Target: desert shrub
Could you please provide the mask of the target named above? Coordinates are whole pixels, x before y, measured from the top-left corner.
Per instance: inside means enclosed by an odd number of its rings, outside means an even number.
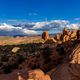
[[[6,63],[9,59],[7,55],[3,55],[1,58],[2,63],[3,62],[6,61]]]
[[[8,66],[3,66],[2,69],[3,69],[5,74],[12,72],[12,66],[10,65],[6,65]]]
[[[56,47],[56,52],[57,50],[60,56],[61,56],[65,54],[65,51],[63,46],[59,45]]]

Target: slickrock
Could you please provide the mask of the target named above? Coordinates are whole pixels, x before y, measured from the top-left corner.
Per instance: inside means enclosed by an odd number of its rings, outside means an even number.
[[[74,47],[74,49],[71,55],[70,54],[71,60],[71,62],[69,63],[76,64],[80,64],[80,45],[79,43],[75,49]]]
[[[48,31],[44,31],[42,34],[42,39],[46,40],[50,38],[49,37]]]
[[[29,76],[28,80],[51,80],[50,76],[48,74],[44,74],[44,72],[42,70],[38,69],[34,70],[29,71],[28,78]]]
[[[67,58],[69,59],[65,60],[67,59],[62,59],[64,60],[62,64],[59,65],[54,69],[49,72],[50,77],[51,75],[51,80],[80,80],[80,43],[74,47],[73,48],[69,53],[68,57]],[[64,56],[64,58],[65,58],[65,57]]]

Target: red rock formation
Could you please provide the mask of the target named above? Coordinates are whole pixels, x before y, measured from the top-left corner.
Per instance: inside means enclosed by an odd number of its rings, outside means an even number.
[[[72,31],[71,29],[68,33],[68,36],[71,36],[72,32]]]
[[[48,31],[46,31],[42,33],[42,39],[46,40],[50,38],[49,37]]]
[[[23,61],[24,58],[27,60],[25,61],[16,65],[18,65],[18,69],[17,69],[9,74],[0,74],[0,80],[76,80],[80,80],[80,34],[80,30],[69,31],[69,34],[67,29],[64,29],[63,32],[64,33],[59,35],[55,38],[57,39],[53,38],[49,39],[49,37],[48,33],[43,33],[46,35],[44,36],[45,35],[42,36],[45,41],[46,39],[45,43],[42,44],[38,47],[40,48],[36,50],[34,49],[38,48],[33,45],[33,46],[34,47],[30,46],[30,50],[26,48],[27,49],[23,49],[22,47],[22,51],[19,51],[19,55],[17,56],[16,54],[10,54],[9,57],[3,57],[3,53],[2,55],[3,59],[2,57],[2,64],[0,62],[1,67],[0,68],[0,72],[3,73],[5,69],[6,71],[7,69],[8,72],[10,67],[12,70],[13,66],[14,68],[16,64],[14,65],[11,65],[18,61],[19,63],[19,59],[21,62],[21,58]],[[14,48],[12,47],[11,50],[9,49],[11,52],[12,53],[12,52],[16,53],[18,49],[14,47]],[[27,54],[23,51],[26,51],[29,50],[29,54],[25,55]],[[60,44],[58,44],[58,41],[62,41],[62,43]],[[3,50],[6,51],[6,49]],[[24,56],[23,60],[22,58]],[[78,39],[79,41],[77,41]],[[13,51],[12,49],[13,48]],[[25,57],[26,56],[26,59]],[[8,58],[10,59],[7,59]],[[8,66],[9,65],[11,66]],[[40,69],[37,69],[38,68]],[[19,73],[21,74],[18,74]],[[50,78],[51,76],[51,79]]]
[[[70,39],[75,39],[77,36],[77,30],[74,30],[70,36]]]
[[[74,48],[70,50],[72,51],[68,52],[71,54],[67,55],[69,57],[64,57],[64,60],[63,58],[64,62],[56,67],[48,73],[51,77],[51,80],[56,80],[54,79],[59,80],[80,80],[80,44],[77,45],[73,47]],[[68,54],[68,53],[67,52],[67,54]],[[67,58],[69,59],[66,59]]]
[[[28,80],[51,80],[50,76],[48,74],[44,74],[44,72],[42,70],[38,69],[34,70],[29,71],[28,78],[29,76]]]
[[[64,35],[63,38],[63,42],[69,41],[69,36],[68,35]]]
[[[59,41],[61,36],[61,34],[55,34],[57,35],[53,38],[58,41]]]
[[[68,35],[68,29],[66,28],[64,28],[63,33],[63,35]]]

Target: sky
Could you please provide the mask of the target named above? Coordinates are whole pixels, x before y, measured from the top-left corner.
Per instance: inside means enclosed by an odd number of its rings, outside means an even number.
[[[42,34],[42,32],[46,30],[49,31],[50,34],[55,34],[60,33],[63,29],[64,27],[68,27],[67,28],[72,30],[73,29],[80,29],[80,0],[0,0],[0,35],[14,36],[15,35],[33,35]]]
[[[35,21],[39,21],[50,20],[57,19],[55,20],[59,19],[70,20],[77,18],[80,18],[80,0],[0,0],[0,20],[20,20]]]

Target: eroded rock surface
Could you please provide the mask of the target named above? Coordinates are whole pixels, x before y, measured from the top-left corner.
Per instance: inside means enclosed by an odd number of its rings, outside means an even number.
[[[80,80],[80,30],[67,31],[69,30],[66,27],[63,31],[63,33],[59,34],[56,36],[52,38],[50,38],[48,32],[44,32],[42,35],[42,37],[45,41],[44,43],[34,44],[36,43],[30,44],[20,45],[16,47],[17,46],[0,46],[0,53],[1,51],[0,58],[0,80]],[[12,54],[15,53],[17,54]]]
[[[51,80],[80,80],[80,44],[78,44],[77,46],[76,44],[76,48],[75,46],[70,53],[72,53],[67,56],[70,56],[66,58],[68,58],[67,61],[64,59],[62,60],[64,60],[62,64],[58,65],[55,70],[50,71],[49,73],[51,77]]]
[[[30,71],[29,72],[28,77],[30,78],[27,80],[32,80],[30,79],[35,80],[51,80],[50,76],[48,74],[44,74],[44,72],[42,70],[38,69]]]
[[[45,40],[49,39],[49,35],[48,31],[44,31],[42,34],[42,38]]]

